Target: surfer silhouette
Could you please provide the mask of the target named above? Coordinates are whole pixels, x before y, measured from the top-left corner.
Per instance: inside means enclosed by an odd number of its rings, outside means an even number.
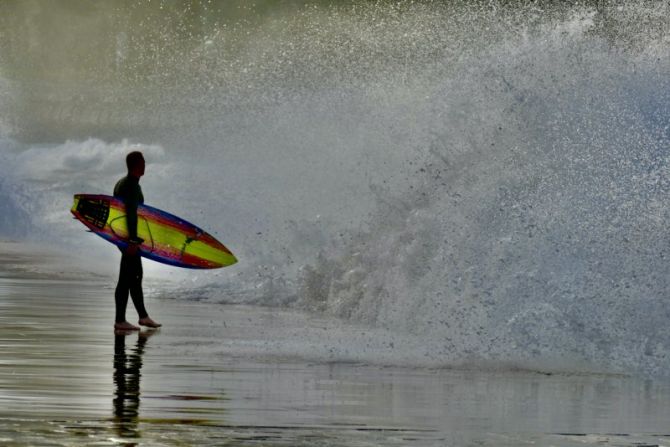
[[[141,258],[138,249],[143,240],[137,236],[137,211],[138,205],[143,203],[144,199],[139,181],[145,172],[145,160],[142,153],[137,150],[128,154],[126,158],[126,163],[128,170],[128,174],[117,182],[114,188],[114,196],[122,200],[125,204],[128,233],[128,245],[122,252],[119,277],[115,292],[115,299],[116,311],[114,328],[121,331],[137,330],[141,328],[126,321],[126,310],[129,293],[139,317],[138,324],[152,328],[160,327],[161,325],[150,318],[145,308],[142,286],[143,272]]]

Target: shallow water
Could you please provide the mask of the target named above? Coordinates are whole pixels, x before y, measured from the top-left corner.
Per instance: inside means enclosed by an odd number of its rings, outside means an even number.
[[[567,375],[526,372],[411,368],[325,361],[316,357],[301,357],[288,348],[309,339],[318,340],[322,333],[343,338],[363,328],[305,314],[252,307],[189,303],[154,296],[147,299],[152,316],[166,324],[161,330],[122,335],[112,333],[112,280],[80,281],[65,279],[43,279],[35,275],[5,271],[0,276],[0,439],[4,445],[174,445],[383,446],[493,445],[629,445],[669,443],[670,387],[667,383],[612,375]]]

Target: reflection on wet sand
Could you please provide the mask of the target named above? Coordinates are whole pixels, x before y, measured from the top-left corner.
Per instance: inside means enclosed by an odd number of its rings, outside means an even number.
[[[113,403],[115,428],[120,438],[140,438],[140,433],[138,429],[140,400],[140,383],[142,363],[142,359],[148,339],[158,331],[151,331],[140,332],[135,345],[127,354],[126,349],[126,337],[134,333],[129,331],[115,331],[114,348],[114,369],[113,378],[115,389]],[[126,445],[136,445],[132,443]]]

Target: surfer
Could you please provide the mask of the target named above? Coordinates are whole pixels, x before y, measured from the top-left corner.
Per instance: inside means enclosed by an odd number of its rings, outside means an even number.
[[[145,308],[142,287],[143,272],[141,258],[137,248],[144,241],[137,236],[137,206],[145,201],[139,183],[140,177],[144,175],[145,169],[145,162],[142,152],[134,151],[127,155],[126,160],[128,175],[117,182],[114,188],[114,195],[125,203],[128,232],[128,245],[122,252],[119,277],[115,292],[116,311],[114,328],[118,330],[139,330],[140,328],[128,322],[125,316],[129,293],[139,316],[139,325],[156,328],[162,326],[150,318]]]

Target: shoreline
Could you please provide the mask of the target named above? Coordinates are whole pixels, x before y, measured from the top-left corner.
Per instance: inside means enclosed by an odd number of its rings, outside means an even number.
[[[670,435],[663,435],[670,413],[670,384],[619,376],[544,374],[534,372],[496,371],[387,366],[341,361],[354,343],[372,343],[376,338],[354,333],[361,328],[338,321],[287,310],[183,301],[152,296],[147,302],[150,313],[166,326],[158,330],[117,336],[113,330],[113,290],[99,277],[87,280],[40,276],[25,256],[21,259],[29,274],[1,270],[0,279],[0,442],[11,446],[38,445],[184,445],[353,446],[357,445],[410,446],[458,445],[516,446],[530,442],[563,446],[603,445],[604,439],[617,445],[670,443]],[[128,317],[135,312],[129,304]],[[369,345],[369,353],[379,348]]]
[[[49,245],[15,240],[0,240],[0,251],[3,255],[0,259],[0,274],[4,271],[14,276],[35,279],[86,280],[106,280],[114,276],[111,272],[107,274],[96,261],[85,264],[84,260],[71,254],[66,259],[61,250]]]
[[[261,306],[250,304],[219,304],[213,299],[184,301],[172,296],[166,284],[173,285],[178,292],[183,290],[183,283],[173,283],[166,276],[144,275],[145,300],[150,311],[152,302],[176,303],[177,307],[199,305],[212,306],[213,314],[218,314],[219,308],[234,309],[257,309],[256,315],[284,313],[294,327],[308,327],[314,330],[303,334],[293,334],[297,338],[309,339],[322,336],[317,329],[332,331],[342,343],[319,339],[321,343],[329,344],[329,355],[325,350],[307,346],[297,352],[284,352],[276,357],[260,350],[251,355],[263,355],[269,361],[279,360],[319,362],[439,371],[474,371],[495,374],[515,373],[548,376],[558,375],[565,376],[621,377],[642,380],[646,378],[630,372],[604,370],[588,364],[562,364],[561,360],[545,361],[543,366],[524,360],[480,360],[436,361],[432,359],[430,349],[426,347],[422,337],[408,334],[397,334],[383,329],[369,327],[327,316],[314,315],[304,310],[271,306]],[[117,280],[118,268],[116,256],[104,262],[86,263],[83,258],[71,256],[69,260],[63,260],[59,249],[34,243],[13,240],[0,240],[0,253],[5,254],[0,261],[0,278],[7,276],[35,280],[72,281],[75,285],[79,282],[94,283],[104,290],[113,290]],[[363,345],[371,347],[367,352],[352,352],[346,345]],[[129,298],[128,315],[135,311]],[[670,384],[670,380],[659,378],[652,379]],[[152,265],[152,261],[145,260],[146,264]],[[259,321],[259,325],[264,326],[265,322]]]

